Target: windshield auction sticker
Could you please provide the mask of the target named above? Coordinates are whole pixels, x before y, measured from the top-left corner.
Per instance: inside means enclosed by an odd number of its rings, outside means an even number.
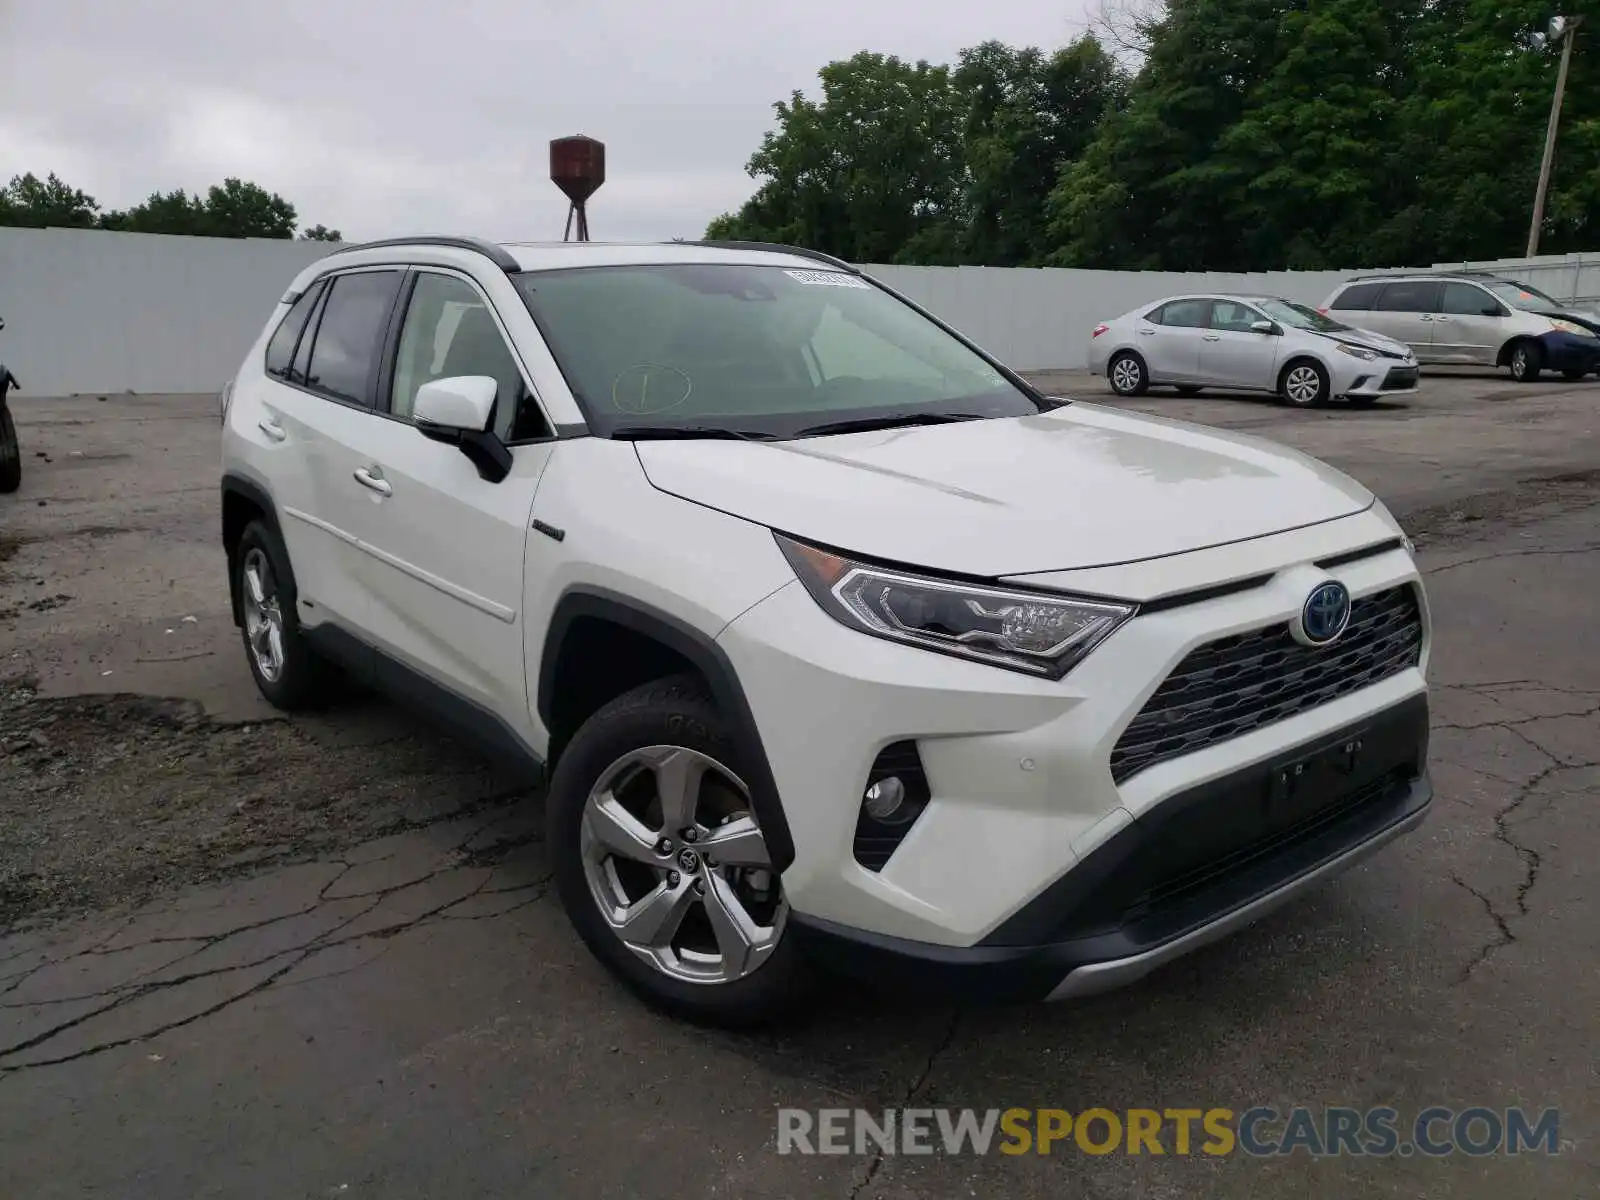
[[[867,289],[871,286],[857,277],[843,272],[796,269],[784,271],[786,275],[800,283],[808,285],[843,287]]]

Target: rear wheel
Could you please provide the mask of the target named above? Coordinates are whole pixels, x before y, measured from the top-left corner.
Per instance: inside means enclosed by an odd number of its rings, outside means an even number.
[[[1147,368],[1140,356],[1131,352],[1124,352],[1114,357],[1108,365],[1107,376],[1113,391],[1120,396],[1142,396],[1148,391],[1149,384]]]
[[[789,909],[741,774],[741,751],[728,723],[697,679],[682,677],[649,683],[613,701],[587,720],[560,755],[547,798],[547,839],[557,888],[567,915],[590,950],[621,982],[650,1004],[685,1019],[729,1026],[759,1025],[789,1014],[809,996],[813,976],[798,947],[785,933]]]
[[[261,694],[274,706],[286,712],[309,708],[325,702],[337,680],[335,671],[311,649],[299,625],[295,593],[287,553],[276,531],[263,521],[253,521],[244,529],[234,555],[235,582],[240,602],[243,641],[250,669]]]
[[[1327,402],[1330,386],[1327,371],[1318,363],[1309,359],[1301,359],[1290,363],[1284,370],[1279,383],[1279,394],[1285,402],[1296,407],[1314,407]]]
[[[20,487],[21,471],[21,453],[13,417],[8,407],[0,399],[0,493],[13,493]]]
[[[1541,347],[1532,341],[1520,341],[1512,348],[1509,363],[1512,378],[1519,383],[1531,383],[1537,381],[1541,373],[1543,365],[1543,355]]]

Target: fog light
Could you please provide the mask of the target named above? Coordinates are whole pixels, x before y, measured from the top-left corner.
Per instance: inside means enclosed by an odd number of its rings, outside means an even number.
[[[891,776],[875,782],[867,788],[864,794],[864,808],[867,814],[875,820],[886,823],[892,821],[904,806],[906,792],[904,784],[897,776]]]

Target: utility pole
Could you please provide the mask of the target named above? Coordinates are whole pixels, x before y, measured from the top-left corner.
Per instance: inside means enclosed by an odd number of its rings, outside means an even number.
[[[1550,41],[1564,40],[1556,87],[1547,129],[1547,134],[1532,216],[1527,252],[1529,258],[1537,256],[1558,134],[1560,116],[1577,29],[1585,19],[1581,16],[1573,17],[1557,17],[1550,23]]]

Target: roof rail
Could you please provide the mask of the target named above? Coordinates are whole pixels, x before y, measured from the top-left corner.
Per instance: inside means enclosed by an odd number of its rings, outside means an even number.
[[[478,238],[445,235],[417,235],[408,237],[388,238],[343,246],[328,256],[380,248],[422,245],[468,250],[481,254],[490,259],[497,267],[506,272],[519,272],[522,265],[500,245]]]
[[[699,240],[686,243],[707,248],[777,252],[824,262],[854,274],[862,274],[859,268],[843,260],[819,251],[784,244],[739,240]]]
[[[1437,269],[1426,268],[1409,271],[1400,270],[1352,275],[1346,283],[1379,279],[1416,278],[1449,279],[1509,279],[1510,277],[1497,272],[1479,269]]]

